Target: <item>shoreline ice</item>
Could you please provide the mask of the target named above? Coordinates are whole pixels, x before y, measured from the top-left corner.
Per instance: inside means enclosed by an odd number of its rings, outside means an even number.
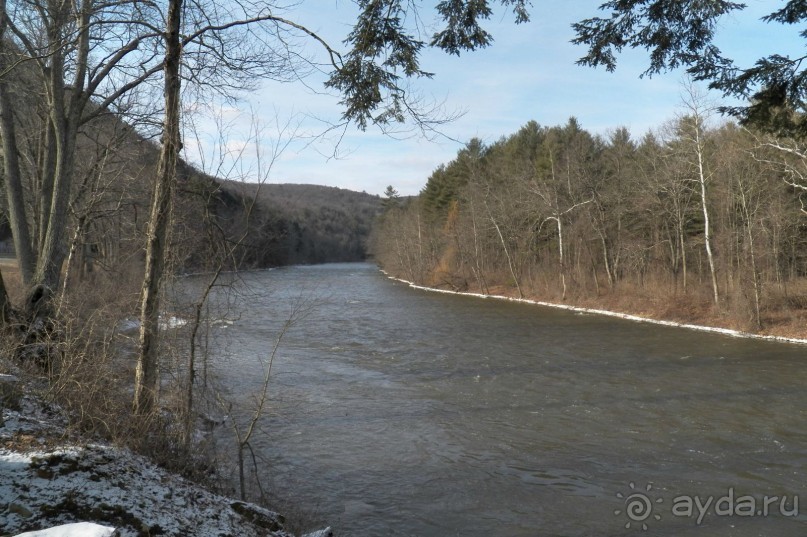
[[[455,291],[419,285],[409,281],[391,275],[383,269],[378,269],[389,279],[403,283],[415,289],[440,293],[491,299],[503,300],[559,309],[581,313],[586,313],[600,315],[633,321],[720,334],[739,338],[754,339],[803,345],[807,345],[807,339],[750,333],[732,329],[693,324],[645,317],[637,315],[608,310],[554,303],[537,300],[489,294]]]

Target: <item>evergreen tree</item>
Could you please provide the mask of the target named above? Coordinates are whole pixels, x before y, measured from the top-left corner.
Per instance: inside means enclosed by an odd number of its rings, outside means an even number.
[[[639,48],[649,50],[650,65],[644,74],[649,76],[684,66],[695,81],[708,81],[710,88],[721,91],[727,96],[741,99],[747,103],[741,106],[728,106],[721,109],[745,121],[781,133],[800,136],[807,135],[807,124],[801,118],[807,96],[807,70],[804,65],[805,56],[793,57],[781,54],[772,54],[758,59],[753,66],[738,66],[733,59],[725,56],[715,44],[715,33],[721,19],[745,8],[745,4],[723,0],[610,0],[600,7],[601,11],[609,12],[611,16],[589,18],[573,25],[577,36],[572,42],[588,46],[588,53],[577,62],[582,65],[603,66],[610,72],[616,68],[618,54],[626,48]],[[802,0],[790,0],[781,8],[761,18],[764,23],[786,25],[797,28],[807,22],[807,4]],[[807,39],[807,33],[801,31],[800,36]]]

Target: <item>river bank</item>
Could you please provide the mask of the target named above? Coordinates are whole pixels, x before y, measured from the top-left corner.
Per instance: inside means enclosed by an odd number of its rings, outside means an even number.
[[[294,537],[284,526],[283,516],[268,509],[213,493],[199,485],[159,467],[151,461],[128,450],[81,437],[69,429],[66,418],[59,409],[38,398],[15,376],[3,374],[0,380],[0,405],[2,409],[0,426],[0,535],[5,536],[34,531],[37,536],[117,535],[123,537],[162,535]],[[331,534],[328,529],[307,536],[324,537]]]
[[[533,298],[520,298],[511,294],[490,294],[468,291],[457,291],[435,287],[424,286],[392,275],[382,269],[378,269],[386,276],[392,280],[407,284],[412,288],[432,292],[510,301],[560,309],[581,313],[601,315],[639,322],[690,329],[699,331],[716,333],[734,337],[747,338],[783,342],[797,344],[807,344],[807,338],[783,334],[754,333],[710,324],[705,322],[682,322],[629,312],[616,311],[583,305],[549,302]]]

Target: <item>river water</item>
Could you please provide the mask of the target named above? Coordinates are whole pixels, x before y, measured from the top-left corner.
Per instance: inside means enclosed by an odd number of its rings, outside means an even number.
[[[807,347],[749,340],[489,299],[429,293],[390,280],[368,263],[289,268],[244,274],[241,298],[228,313],[232,322],[217,324],[213,332],[218,374],[234,396],[246,403],[260,389],[263,365],[284,320],[301,300],[310,306],[305,317],[285,333],[274,362],[270,386],[271,401],[256,446],[271,478],[270,487],[314,512],[342,535],[360,536],[753,535],[807,535]]]

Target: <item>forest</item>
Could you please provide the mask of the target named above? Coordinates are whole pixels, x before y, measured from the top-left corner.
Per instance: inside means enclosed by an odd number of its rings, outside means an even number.
[[[221,181],[222,189],[234,195],[238,199],[256,199],[260,214],[254,218],[252,230],[245,240],[241,268],[260,268],[296,264],[361,261],[367,258],[367,244],[375,219],[381,208],[381,200],[379,196],[333,187],[299,184],[266,184],[232,181]]]
[[[418,196],[410,200],[388,199],[372,246],[382,268],[411,282],[453,290],[500,294],[609,309],[663,319],[692,322],[764,333],[804,337],[804,308],[807,304],[807,222],[803,197],[807,188],[807,154],[796,140],[745,128],[717,114],[695,87],[688,85],[681,114],[664,125],[637,138],[625,128],[616,128],[601,136],[590,133],[572,116],[565,125],[548,127],[531,120],[516,132],[489,144],[473,138],[451,161],[436,168]]]
[[[610,13],[573,24],[575,43],[589,47],[578,63],[612,70],[623,47],[640,48],[650,55],[649,75],[683,67],[696,79],[750,106],[732,111],[736,118],[768,118],[780,136],[708,118],[710,110],[693,99],[689,110],[665,128],[636,140],[625,128],[594,136],[573,120],[556,128],[528,122],[519,132],[489,145],[474,139],[450,162],[436,170],[417,199],[387,198],[300,185],[245,185],[185,162],[199,118],[219,122],[221,106],[232,107],[270,81],[331,95],[340,115],[313,138],[371,128],[390,135],[434,135],[454,116],[420,97],[416,80],[433,78],[426,49],[459,55],[492,45],[488,24],[504,16],[521,25],[531,20],[528,0],[443,1],[432,5],[396,0],[357,1],[350,6],[350,22],[331,43],[307,25],[302,3],[244,2],[0,0],[0,252],[15,254],[0,259],[0,375],[26,379],[46,409],[62,409],[74,432],[143,452],[164,467],[266,504],[260,473],[272,470],[246,458],[266,403],[272,362],[286,329],[300,317],[295,308],[266,347],[266,372],[250,418],[231,420],[230,472],[227,476],[195,433],[210,423],[206,403],[232,416],[230,405],[206,380],[207,338],[218,319],[209,316],[210,293],[228,285],[221,275],[234,269],[363,258],[367,236],[382,267],[409,280],[450,289],[510,293],[793,335],[805,335],[805,172],[803,59],[772,55],[742,70],[711,44],[719,19],[745,6],[731,2],[608,2],[601,8]],[[795,26],[807,17],[804,3],[792,1],[762,20]],[[174,286],[196,272],[196,293],[178,305]]]

